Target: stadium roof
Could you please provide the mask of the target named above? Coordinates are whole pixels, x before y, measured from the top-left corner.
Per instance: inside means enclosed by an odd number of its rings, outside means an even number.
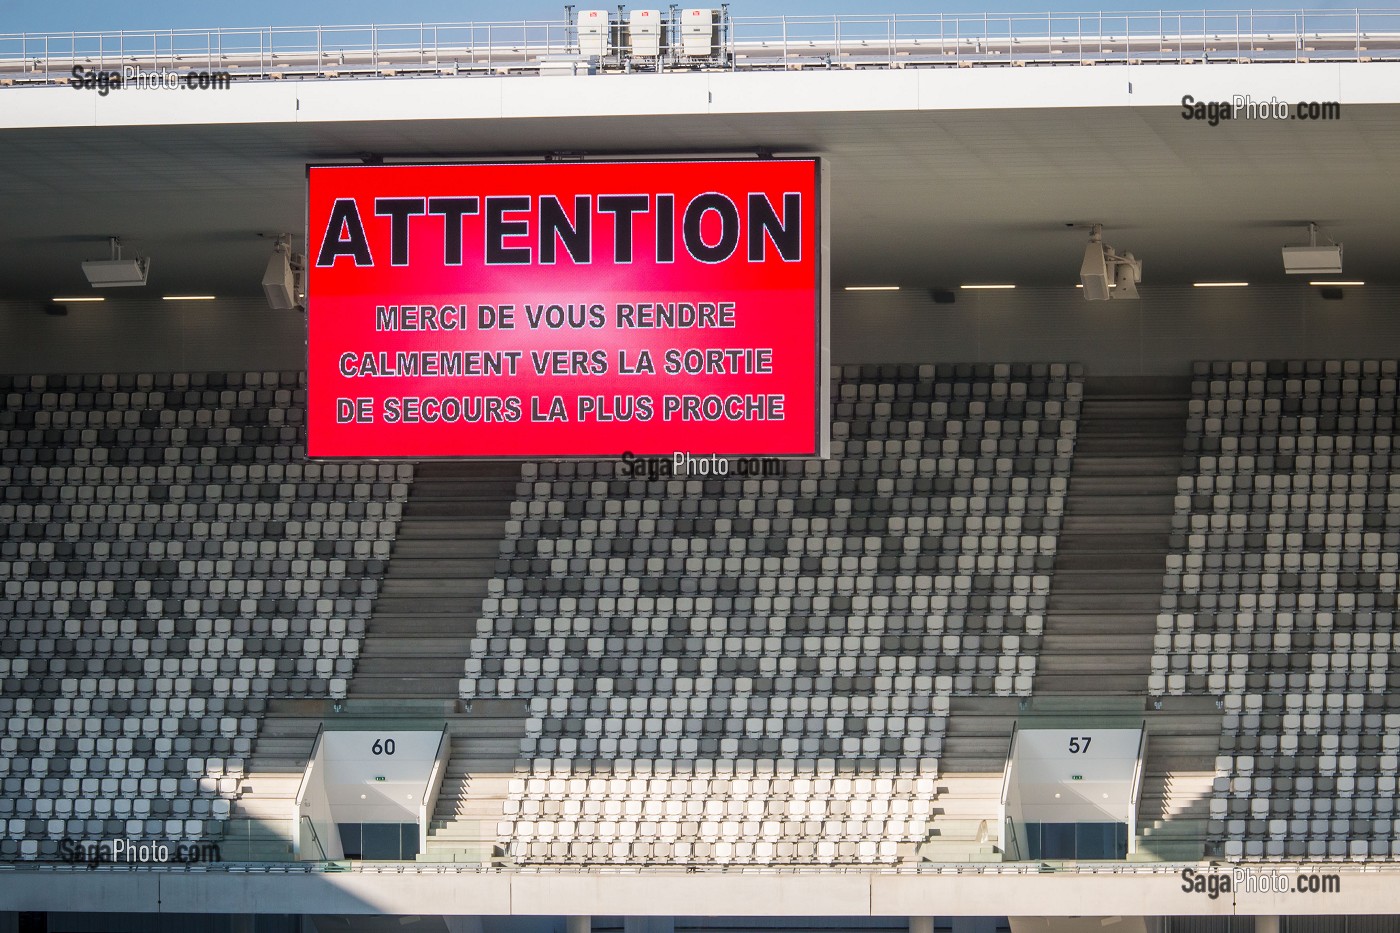
[[[1346,278],[1395,283],[1400,237],[1389,215],[1400,185],[1400,62],[1360,60],[1188,64],[1125,58],[1121,47],[1085,58],[1082,38],[1074,61],[1099,64],[1093,68],[1046,64],[1053,51],[1025,52],[1029,68],[1008,67],[994,54],[947,63],[995,67],[893,67],[814,69],[783,57],[787,70],[689,71],[549,77],[532,74],[396,77],[330,77],[322,55],[306,80],[240,77],[226,90],[79,90],[61,85],[0,87],[0,194],[8,208],[0,233],[0,271],[15,296],[41,297],[85,287],[77,263],[103,254],[112,234],[154,262],[148,296],[179,290],[254,297],[274,233],[303,229],[304,163],[373,157],[393,160],[694,155],[815,154],[826,158],[831,185],[832,285],[879,283],[941,288],[976,281],[1073,286],[1087,232],[1065,225],[1103,223],[1107,242],[1145,261],[1144,288],[1223,278],[1285,284],[1279,247],[1305,239],[1310,220],[1345,247]],[[1338,102],[1337,119],[1184,120],[1185,95],[1200,101]]]

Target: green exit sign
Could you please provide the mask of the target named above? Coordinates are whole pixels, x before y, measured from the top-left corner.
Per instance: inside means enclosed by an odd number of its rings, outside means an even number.
[[[1071,775],[1071,781],[1078,781],[1082,780],[1082,775],[1076,775]]]
[[[386,781],[386,776],[375,776],[374,781],[378,782],[382,782]]]

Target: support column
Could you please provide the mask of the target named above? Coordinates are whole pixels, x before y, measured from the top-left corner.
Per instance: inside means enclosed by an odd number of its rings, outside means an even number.
[[[482,918],[478,916],[444,916],[443,919],[448,933],[482,933]]]
[[[1276,916],[1258,916],[1254,918],[1255,920],[1255,933],[1280,933],[1281,927],[1280,917]]]
[[[673,917],[628,917],[624,918],[624,933],[674,933],[675,922]]]
[[[909,929],[909,933],[934,933],[934,917],[910,917],[908,923]]]
[[[566,933],[591,933],[591,916],[570,916],[566,918]]]
[[[954,917],[952,921],[952,933],[996,933],[997,927],[996,917]]]

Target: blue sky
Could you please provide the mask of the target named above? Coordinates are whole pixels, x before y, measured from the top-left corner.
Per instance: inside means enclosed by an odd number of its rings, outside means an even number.
[[[0,34],[23,32],[57,32],[132,29],[198,28],[216,26],[318,25],[342,24],[546,20],[563,20],[563,5],[549,0],[421,0],[407,3],[366,0],[314,0],[293,4],[282,0],[241,0],[235,3],[197,4],[182,0],[138,0],[134,2],[99,2],[0,0]],[[730,5],[735,16],[884,13],[979,12],[1110,11],[1202,8],[1188,3],[1173,5],[1148,0],[1109,0],[1051,3],[1046,0],[1000,0],[993,4],[971,0],[950,0],[938,4],[922,0],[737,0]],[[1307,9],[1350,9],[1356,4],[1310,0]],[[1258,8],[1274,10],[1299,8],[1300,4],[1261,2]],[[669,3],[643,0],[629,5],[639,8],[665,8]],[[592,3],[584,1],[583,8],[614,9],[616,2]],[[1250,4],[1222,5],[1216,9],[1247,9]],[[703,6],[702,1],[686,0],[682,6]]]

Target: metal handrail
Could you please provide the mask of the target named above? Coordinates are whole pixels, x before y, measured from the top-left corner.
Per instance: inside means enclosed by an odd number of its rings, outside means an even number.
[[[315,827],[314,823],[309,816],[302,815],[301,819],[310,830],[312,838],[319,852],[319,861],[328,861],[329,859],[323,844]]]
[[[1015,820],[1009,816],[1005,818],[1006,829],[1009,829],[1009,840],[1011,845],[1006,854],[1010,855],[1012,860],[1019,861],[1023,859],[1018,836],[1015,826]]]
[[[813,67],[890,68],[959,65],[1052,64],[1085,62],[1334,61],[1400,60],[1400,9],[1356,9],[1344,10],[1296,10],[865,14],[725,18],[719,36],[721,55],[687,61],[674,40],[664,60],[644,60],[617,53],[607,64],[618,70],[631,70],[633,65],[754,70]],[[328,78],[394,74],[462,74],[533,73],[543,57],[579,53],[575,28],[564,21],[291,26],[0,34],[0,83],[17,86],[66,83],[75,67],[104,71],[133,67],[153,69],[227,71],[237,78]]]
[[[1001,806],[1005,807],[1008,797],[1014,764],[1014,757],[1019,728],[1019,723],[1013,723],[1011,736],[1008,743],[1007,762],[1004,771],[1000,799]]]
[[[1145,761],[1148,733],[1145,719],[1140,726],[1141,731],[1131,786],[1128,813],[1128,852],[1131,854],[1136,852],[1137,819],[1145,770]]]
[[[548,865],[518,866],[461,862],[285,861],[236,862],[231,861],[190,864],[106,863],[91,867],[84,863],[25,861],[0,862],[0,873],[114,872],[119,873],[244,873],[281,874],[330,872],[415,874],[420,875],[451,874],[595,877],[616,875],[645,876],[689,876],[712,873],[729,876],[912,875],[1178,875],[1186,865],[1200,870],[1207,864],[1224,871],[1224,864],[1202,859],[1155,862],[1057,862],[1052,866],[1039,862],[910,863],[884,867],[860,865],[709,865],[626,866]],[[1228,866],[1257,866],[1270,872],[1325,872],[1352,875],[1400,876],[1396,862],[1349,862],[1345,861],[1240,859],[1227,862]]]

